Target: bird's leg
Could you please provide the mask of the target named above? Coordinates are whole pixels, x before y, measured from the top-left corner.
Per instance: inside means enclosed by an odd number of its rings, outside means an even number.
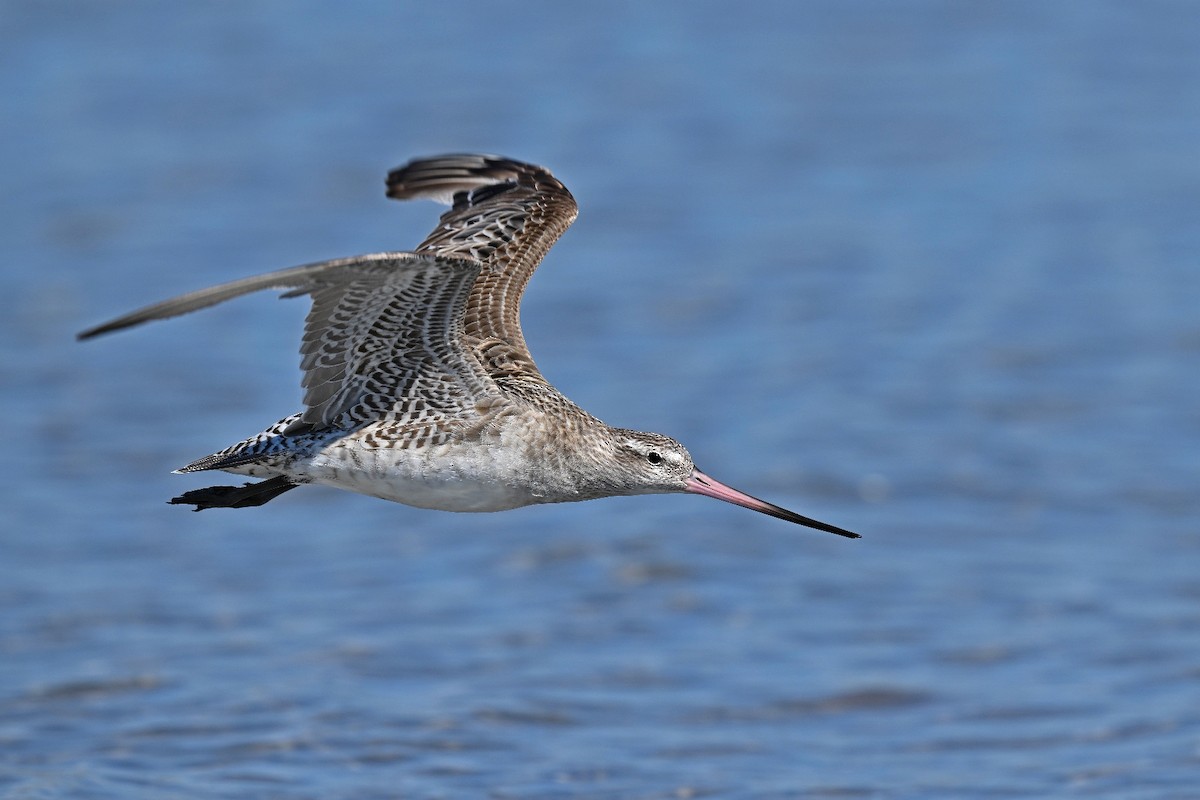
[[[260,506],[298,485],[283,475],[263,481],[245,484],[241,487],[227,486],[217,486],[189,491],[170,500],[169,504],[194,504],[196,511],[212,508],[240,508]]]

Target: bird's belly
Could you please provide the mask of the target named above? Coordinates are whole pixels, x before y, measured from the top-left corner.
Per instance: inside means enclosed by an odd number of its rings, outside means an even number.
[[[448,511],[483,512],[506,510],[544,501],[529,490],[511,470],[497,469],[497,464],[481,453],[464,452],[454,447],[438,448],[439,452],[391,448],[369,449],[346,442],[314,454],[302,470],[304,477],[314,482],[416,507]]]

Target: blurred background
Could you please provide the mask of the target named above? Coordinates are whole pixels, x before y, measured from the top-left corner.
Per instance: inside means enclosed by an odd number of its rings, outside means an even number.
[[[0,7],[2,393],[9,454],[0,466],[0,795],[27,798],[400,798],[1193,797],[1200,768],[1200,541],[1197,537],[1200,358],[1200,8],[1191,3],[721,2],[688,3],[84,3],[6,1]],[[531,282],[524,330],[545,375],[607,423],[663,432],[683,440],[705,472],[753,494],[865,534],[853,543],[696,497],[641,497],[483,515],[440,514],[312,487],[257,509],[191,514],[164,501],[212,478],[168,474],[299,409],[298,338],[306,304],[263,295],[97,341],[75,343],[75,332],[148,302],[237,277],[330,257],[415,246],[442,209],[384,199],[383,174],[414,156],[462,150],[500,153],[549,166],[577,196],[582,215]]]

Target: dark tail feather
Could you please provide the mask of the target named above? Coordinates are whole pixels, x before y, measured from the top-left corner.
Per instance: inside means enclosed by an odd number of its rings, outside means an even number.
[[[299,485],[282,476],[278,476],[267,480],[254,483],[247,483],[240,487],[226,486],[217,486],[189,491],[170,500],[169,504],[191,504],[196,506],[194,512],[211,508],[240,508],[260,506]]]

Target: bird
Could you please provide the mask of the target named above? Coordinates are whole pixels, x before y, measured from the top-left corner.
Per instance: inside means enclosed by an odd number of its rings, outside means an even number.
[[[383,252],[316,262],[220,284],[151,305],[78,333],[81,340],[202,309],[258,290],[283,290],[282,298],[306,296],[311,300],[300,346],[304,408],[255,435],[180,468],[177,473],[221,471],[260,480],[237,486],[215,486],[187,491],[168,502],[201,509],[258,507],[302,484],[321,484],[422,508],[463,512],[492,512],[532,505],[656,493],[689,493],[712,497],[816,530],[859,539],[857,533],[795,513],[727,486],[697,469],[686,447],[668,436],[607,425],[565,397],[538,371],[520,328],[520,303],[528,281],[550,248],[577,217],[577,204],[568,189],[546,168],[500,156],[463,153],[416,159],[387,173],[387,197],[398,200],[431,199],[450,206],[432,232],[412,251]]]

